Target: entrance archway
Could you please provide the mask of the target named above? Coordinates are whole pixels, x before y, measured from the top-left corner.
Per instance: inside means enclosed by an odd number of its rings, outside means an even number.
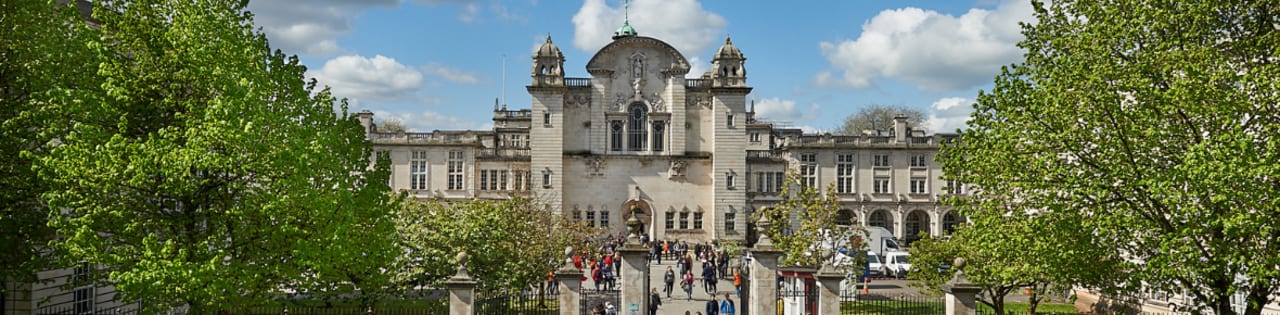
[[[920,232],[929,232],[930,220],[928,213],[922,210],[914,210],[909,212],[905,221],[905,240],[908,245],[915,241],[920,239]]]

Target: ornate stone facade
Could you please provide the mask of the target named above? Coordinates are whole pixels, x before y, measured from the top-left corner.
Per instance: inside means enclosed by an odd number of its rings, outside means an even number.
[[[419,133],[382,133],[374,126],[371,112],[360,114],[379,155],[392,158],[392,187],[422,198],[466,198],[501,199],[527,195],[547,205],[548,210],[622,232],[624,220],[633,216],[644,221],[644,230],[655,237],[699,241],[722,240],[742,241],[748,239],[748,218],[753,211],[777,203],[782,174],[790,169],[804,175],[807,181],[824,189],[833,187],[847,210],[841,212],[840,223],[886,226],[901,238],[911,239],[920,232],[940,234],[960,219],[936,202],[944,192],[939,165],[933,160],[941,143],[953,135],[928,135],[911,129],[903,120],[894,129],[854,137],[810,134],[754,119],[754,107],[745,100],[752,88],[746,84],[745,56],[728,38],[712,59],[713,68],[702,76],[688,78],[689,62],[666,42],[629,33],[618,36],[594,55],[586,66],[589,78],[564,77],[563,56],[549,38],[534,54],[529,92],[529,108],[510,111],[495,104],[493,130]]]

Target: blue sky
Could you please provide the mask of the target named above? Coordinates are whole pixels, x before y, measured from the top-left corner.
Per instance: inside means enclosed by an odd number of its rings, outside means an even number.
[[[1019,22],[1033,20],[1029,1],[848,1],[814,2],[658,0],[634,0],[628,5],[630,22],[640,34],[665,41],[682,51],[694,66],[688,77],[696,77],[709,67],[710,57],[728,35],[747,57],[748,84],[755,88],[747,98],[756,101],[757,117],[812,131],[837,130],[844,117],[870,104],[902,105],[926,112],[929,130],[947,132],[962,128],[978,89],[988,89],[1001,66],[1021,61]],[[335,95],[350,98],[356,110],[371,109],[379,119],[397,118],[414,131],[490,128],[494,98],[505,96],[508,109],[529,108],[529,98],[523,87],[530,82],[531,52],[550,35],[566,56],[566,76],[586,78],[585,63],[623,21],[624,3],[620,0],[553,1],[381,0],[257,0],[248,7],[274,47],[299,56],[309,69],[308,75],[333,88]]]

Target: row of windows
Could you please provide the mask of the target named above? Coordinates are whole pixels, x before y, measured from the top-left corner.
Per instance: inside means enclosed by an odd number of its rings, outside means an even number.
[[[610,122],[610,150],[616,152],[623,151],[624,146],[628,151],[643,151],[647,149],[653,152],[663,152],[665,149],[666,121],[655,121],[651,122],[652,136],[649,131],[647,112],[644,105],[638,103],[630,105],[628,118],[626,124],[621,120],[614,120]],[[626,134],[625,141],[624,145],[624,134]]]
[[[892,157],[890,154],[874,154],[872,157],[872,166],[877,168],[882,167],[891,167]],[[914,154],[910,156],[910,167],[916,168],[928,166],[928,157],[924,154]],[[849,153],[840,153],[835,155],[837,164],[847,164],[852,165],[856,163],[855,154]],[[799,161],[802,165],[811,164],[817,164],[817,153],[802,153],[797,156]]]
[[[692,212],[684,211],[680,212],[668,211],[665,216],[664,228],[667,230],[689,230],[687,229],[699,230],[703,228],[704,213],[700,212]],[[572,211],[572,219],[585,222],[590,227],[609,227],[611,222],[610,217],[611,211],[601,211],[589,210],[584,212],[578,211]],[[726,213],[724,222],[726,231],[732,231],[736,230],[736,213]]]
[[[784,185],[785,177],[784,172],[756,172],[753,177],[747,176],[755,182],[749,183],[750,191],[764,193],[778,193]],[[836,185],[837,193],[846,194],[855,192],[855,179],[852,165],[837,165]],[[873,177],[872,188],[872,193],[879,194],[892,194],[892,177],[884,176]],[[924,177],[911,177],[909,184],[909,194],[929,194],[929,180]],[[801,165],[800,170],[803,183],[807,185],[815,185],[817,180],[816,171],[816,166],[810,165]],[[948,181],[947,192],[953,194],[959,194],[964,192],[957,183]]]

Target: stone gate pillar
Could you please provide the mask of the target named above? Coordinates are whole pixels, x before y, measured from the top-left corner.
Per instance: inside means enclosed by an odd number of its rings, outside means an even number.
[[[565,252],[567,257],[563,266],[556,270],[554,275],[555,279],[558,283],[559,289],[558,299],[559,303],[559,314],[564,315],[580,315],[581,292],[580,288],[582,280],[583,271],[576,267],[573,262],[573,258],[574,251],[572,247],[568,247]]]
[[[752,258],[749,275],[750,279],[750,295],[751,299],[746,306],[750,314],[777,314],[777,270],[779,259],[782,255],[782,251],[774,247],[766,232],[770,224],[768,218],[762,218],[757,224],[760,238],[751,250]]]
[[[964,258],[956,258],[953,264],[953,268],[957,270],[953,276],[954,277],[942,286],[942,290],[945,294],[945,314],[950,315],[975,315],[976,311],[976,295],[981,291],[980,287],[968,281],[962,270],[965,264]]]
[[[841,315],[841,282],[844,278],[844,274],[838,271],[831,264],[829,259],[814,276],[818,288],[817,315]]]
[[[456,274],[445,282],[445,284],[449,292],[449,315],[474,315],[474,292],[477,282],[467,273],[466,268],[467,256],[465,252],[460,252],[456,257],[456,261],[458,266]]]
[[[618,305],[620,314],[629,314],[633,310],[638,310],[642,314],[647,312],[648,284],[647,266],[648,250],[644,248],[639,239],[640,228],[643,223],[633,216],[627,222],[630,233],[625,244],[619,250],[622,260],[621,269],[617,272],[621,276],[620,287],[620,301],[622,305]]]

